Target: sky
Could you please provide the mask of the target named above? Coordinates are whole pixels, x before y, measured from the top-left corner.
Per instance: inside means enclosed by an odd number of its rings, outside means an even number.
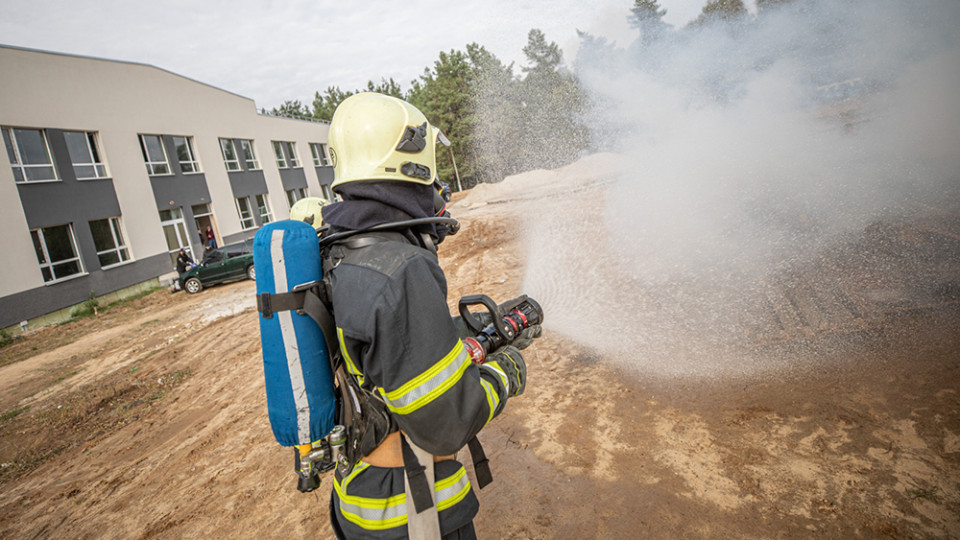
[[[626,46],[634,37],[626,19],[632,0],[487,0],[483,2],[427,0],[350,2],[322,0],[206,0],[201,2],[180,0],[0,0],[0,44],[148,64],[254,99],[258,108],[272,108],[294,98],[309,106],[315,93],[335,85],[346,91],[364,87],[368,81],[392,78],[404,89],[438,59],[440,51],[463,50],[468,43],[479,42],[506,64],[514,61],[516,74],[525,61],[522,51],[530,29],[537,28],[562,48],[568,66],[576,55],[578,29]],[[681,27],[698,15],[706,0],[659,0],[668,23]],[[754,1],[745,1],[752,10]]]

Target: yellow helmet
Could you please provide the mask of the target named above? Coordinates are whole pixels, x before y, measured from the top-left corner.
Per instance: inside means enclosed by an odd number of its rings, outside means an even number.
[[[421,111],[403,100],[377,93],[357,93],[346,99],[337,108],[330,123],[328,143],[335,176],[332,188],[349,182],[369,180],[398,180],[428,185],[432,183],[436,174],[436,143],[450,144],[438,128],[431,126]]]
[[[317,228],[321,227],[322,221],[322,207],[330,203],[326,199],[319,197],[306,197],[297,201],[290,209],[290,219],[293,220],[303,221]]]

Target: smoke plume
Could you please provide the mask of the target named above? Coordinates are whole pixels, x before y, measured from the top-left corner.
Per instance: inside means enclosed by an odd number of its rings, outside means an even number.
[[[842,2],[797,0],[769,8],[747,18],[673,30],[622,47],[589,37],[577,52],[577,76],[590,93],[594,107],[585,119],[600,150],[616,153],[627,162],[620,177],[577,194],[578,201],[569,211],[532,214],[526,292],[543,298],[548,327],[640,371],[663,375],[747,373],[778,365],[755,345],[771,342],[770,333],[757,328],[756,311],[770,310],[770,287],[791,272],[812,272],[809,265],[862,235],[869,226],[931,200],[957,215],[960,171],[960,4],[950,0]],[[580,191],[592,181],[588,172],[574,183]],[[838,291],[841,285],[830,283],[820,287]]]

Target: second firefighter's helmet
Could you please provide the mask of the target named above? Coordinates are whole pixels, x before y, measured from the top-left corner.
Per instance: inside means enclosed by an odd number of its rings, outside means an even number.
[[[330,123],[329,134],[329,149],[334,168],[333,188],[349,182],[375,180],[396,180],[431,185],[436,174],[436,143],[450,144],[439,129],[429,124],[424,114],[412,105],[400,99],[377,93],[366,92],[353,95],[342,102],[337,108]]]
[[[330,203],[326,199],[319,197],[306,197],[297,201],[290,209],[290,220],[303,221],[311,225],[315,228],[320,228],[322,224],[322,208]]]

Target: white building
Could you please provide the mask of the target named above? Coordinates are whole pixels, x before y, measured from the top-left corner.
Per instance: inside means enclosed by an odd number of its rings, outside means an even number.
[[[261,115],[252,100],[149,65],[0,46],[0,129],[5,149],[0,160],[0,279],[0,329],[39,317],[47,320],[94,295],[120,294],[157,283],[159,277],[173,272],[175,255],[182,246],[198,258],[203,246],[202,232],[210,225],[220,246],[251,238],[262,223],[288,217],[290,204],[306,195],[330,196],[329,185],[334,177],[326,155],[328,124]]]

